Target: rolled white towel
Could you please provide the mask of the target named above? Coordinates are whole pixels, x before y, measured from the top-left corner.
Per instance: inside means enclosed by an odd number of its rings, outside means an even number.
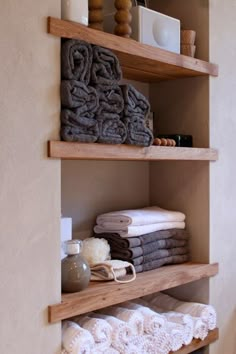
[[[94,340],[90,332],[82,328],[77,324],[71,321],[64,321],[62,327],[62,345],[63,347],[68,353],[73,354],[93,354],[94,342]]]
[[[150,224],[146,225],[136,226],[129,226],[125,227],[121,226],[117,229],[111,228],[110,229],[102,227],[98,225],[97,224],[94,228],[94,232],[99,234],[100,233],[117,233],[122,237],[135,237],[153,232],[161,230],[174,229],[185,229],[185,222],[181,222],[177,221],[176,222],[172,221],[173,222],[166,222]]]
[[[125,322],[130,326],[133,331],[133,335],[142,335],[144,331],[144,319],[141,313],[135,310],[132,310],[116,306],[114,306],[101,310],[101,312],[108,315],[113,316]]]
[[[207,324],[208,330],[212,330],[216,328],[216,324],[217,318],[215,309],[212,306],[194,302],[186,302],[178,300],[168,295],[161,293],[156,294],[145,297],[145,300],[156,306],[161,308],[167,311],[174,311],[179,312],[190,315],[193,317],[199,317]]]
[[[167,332],[169,333],[171,342],[170,344],[171,348],[172,351],[176,351],[180,349],[184,343],[183,336],[183,326],[176,323],[171,322],[167,322]]]
[[[119,351],[120,352],[124,351],[128,343],[131,336],[133,336],[133,331],[129,325],[125,322],[120,320],[119,319],[112,316],[106,315],[99,313],[92,313],[94,314],[89,314],[90,317],[96,318],[100,318],[105,320],[111,325],[112,329],[112,347]]]
[[[130,340],[130,344],[131,344],[137,348],[136,353],[137,351],[142,354],[146,353],[151,354],[167,354],[171,351],[170,342],[170,341],[166,342],[166,339],[164,342],[160,340],[160,337],[158,337],[151,335],[145,335],[141,336],[135,336]],[[163,339],[167,337],[166,333],[163,337]],[[163,333],[164,335],[164,331],[161,330]]]
[[[193,322],[194,326],[193,336],[194,338],[203,340],[207,337],[208,333],[208,327],[206,323],[202,321],[203,320],[199,317],[192,317]]]
[[[209,330],[212,330],[216,328],[216,312],[214,308],[210,305],[200,304],[202,303],[188,302],[180,302],[179,306],[177,306],[175,310],[182,313],[189,314],[194,317],[200,317],[204,323],[205,322],[207,325]]]
[[[183,342],[185,345],[189,345],[191,342],[194,336],[194,323],[192,317],[189,315],[180,313],[178,312],[171,311],[167,312],[163,312],[162,314],[166,319],[167,321],[178,324],[182,326],[183,326]]]
[[[143,317],[144,332],[148,334],[155,335],[160,329],[164,329],[166,326],[166,321],[165,317],[155,312],[149,308],[137,303],[127,302],[120,305],[123,307],[140,312]]]
[[[93,318],[92,318],[88,316],[79,316],[73,319],[73,320],[83,328],[89,331],[92,335],[94,339],[97,351],[99,350],[104,351],[110,347],[112,342],[112,328],[108,322],[103,319]]]
[[[126,227],[130,225],[134,226],[138,226],[158,223],[167,222],[177,221],[181,222],[185,220],[185,216],[183,213],[175,211],[171,211],[163,209],[157,206],[148,207],[139,209],[124,210],[111,212],[99,215],[96,220],[97,224],[102,227],[108,229],[119,229],[122,225],[122,227]]]

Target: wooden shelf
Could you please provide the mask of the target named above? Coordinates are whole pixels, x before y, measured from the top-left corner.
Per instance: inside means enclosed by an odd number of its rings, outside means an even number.
[[[111,282],[91,282],[89,287],[82,291],[77,293],[67,294],[63,294],[61,303],[49,306],[49,322],[53,323],[64,319],[120,303],[150,294],[195,281],[204,278],[216,275],[218,272],[218,263],[210,264],[184,263],[186,264],[176,265],[164,266],[155,270],[138,274],[136,280],[130,283],[120,284],[113,281]]]
[[[216,149],[202,148],[165,147],[156,146],[144,147],[140,147],[122,144],[120,145],[98,144],[94,143],[89,144],[85,143],[74,143],[59,141],[49,141],[48,146],[48,157],[57,158],[68,160],[78,159],[79,160],[126,160],[147,161],[170,160],[189,160],[210,161],[214,161],[218,159],[218,153]]]
[[[67,21],[49,17],[48,20],[48,32],[59,37],[72,38],[84,40],[92,44],[102,46],[112,50],[118,57],[123,70],[123,77],[130,79],[147,82],[157,82],[162,80],[166,80],[197,76],[208,75],[218,76],[218,66],[198,59],[178,54],[150,46],[142,44],[134,40],[120,37],[100,31],[95,30],[74,22]]]
[[[191,345],[183,346],[180,350],[173,352],[169,353],[172,354],[187,354],[204,347],[212,343],[218,339],[219,337],[219,330],[217,329],[213,329],[215,330],[210,331],[207,337],[203,340],[198,339],[194,339],[190,344]]]

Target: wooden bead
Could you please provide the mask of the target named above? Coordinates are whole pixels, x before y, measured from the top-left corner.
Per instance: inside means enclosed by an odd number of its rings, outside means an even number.
[[[99,10],[94,10],[90,12],[89,15],[89,22],[94,23],[102,23],[103,21],[103,15],[101,11]]]
[[[155,138],[153,142],[153,145],[160,146],[161,144],[161,139],[157,138]]]
[[[130,0],[115,0],[115,6],[117,10],[125,9],[126,10],[130,10],[132,7],[132,1]]]
[[[99,22],[95,23],[91,23],[90,22],[89,27],[94,29],[97,30],[103,31],[103,23],[97,23]]]
[[[89,0],[89,9],[102,9],[103,7],[103,0]]]
[[[163,146],[167,146],[167,139],[163,138],[161,138],[161,145]]]
[[[129,38],[131,34],[132,30],[131,32],[131,27],[127,24],[123,23],[125,24],[119,24],[115,26],[115,33],[116,35]]]
[[[132,17],[129,11],[123,10],[118,11],[115,15],[115,21],[120,24],[121,23],[130,23],[132,19]]]

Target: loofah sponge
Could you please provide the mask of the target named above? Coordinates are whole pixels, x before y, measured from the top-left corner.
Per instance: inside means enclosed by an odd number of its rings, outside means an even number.
[[[90,267],[95,265],[95,264],[103,262],[110,259],[110,247],[108,243],[105,239],[101,239],[90,237],[92,238],[85,239],[83,242],[82,254],[87,261],[89,263]]]

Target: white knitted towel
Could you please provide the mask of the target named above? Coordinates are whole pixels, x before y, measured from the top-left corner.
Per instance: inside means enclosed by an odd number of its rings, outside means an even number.
[[[167,320],[167,321],[178,324],[182,326],[183,326],[183,342],[185,345],[189,345],[191,342],[193,338],[194,334],[194,325],[192,317],[189,315],[176,312],[172,311],[168,312],[164,312],[163,315]]]
[[[176,299],[170,296],[160,292],[156,294],[152,294],[144,297],[144,300],[148,302],[149,304],[157,307],[160,309],[167,311],[174,311],[175,309],[179,304],[179,300]]]
[[[64,321],[62,327],[62,345],[63,347],[68,353],[73,354],[93,354],[94,340],[90,332],[82,328],[77,324],[71,321]]]
[[[171,351],[170,342],[166,342],[160,341],[160,336],[158,339],[156,336],[150,335],[144,335],[142,336],[136,336],[131,339],[130,342],[133,345],[138,349],[135,350],[142,354],[167,354]],[[164,331],[160,330],[161,331],[164,333]]]
[[[155,312],[149,308],[145,306],[139,304],[137,303],[127,302],[120,305],[123,307],[137,311],[143,316],[144,331],[145,333],[153,335],[157,333],[160,329],[164,329],[166,326],[166,321],[165,317]]]
[[[192,302],[180,302],[178,306],[177,306],[175,310],[186,314],[187,313],[194,317],[200,317],[204,323],[205,322],[207,325],[209,330],[212,330],[216,328],[216,312],[214,308],[210,305],[208,305]]]
[[[203,320],[199,317],[192,317],[193,322],[194,326],[193,336],[194,338],[203,340],[207,337],[208,333],[208,327],[206,323],[202,321]]]
[[[180,325],[172,322],[167,322],[167,331],[170,335],[171,345],[171,349],[172,351],[176,351],[180,349],[184,343],[183,336],[183,326]]]
[[[126,210],[111,212],[99,215],[96,220],[98,225],[104,228],[111,229],[115,230],[121,227],[126,227],[130,225],[135,226],[145,225],[166,222],[178,221],[181,222],[185,220],[185,215],[180,212],[166,210],[161,208],[157,206],[151,206],[153,207],[148,207],[140,209]]]
[[[144,331],[144,319],[141,313],[135,310],[132,310],[124,308],[118,306],[114,306],[104,309],[102,309],[101,312],[108,315],[113,316],[125,322],[131,327],[133,331],[133,335],[142,335]]]
[[[90,317],[96,318],[100,318],[105,320],[111,325],[112,329],[112,347],[121,352],[124,350],[129,341],[130,337],[133,335],[133,331],[129,325],[123,321],[119,320],[119,319],[112,316],[106,315],[99,313],[92,313],[94,314],[89,314]]]
[[[185,229],[185,222],[171,221],[173,222],[166,222],[150,224],[146,225],[136,226],[130,226],[124,227],[122,226],[118,229],[109,229],[96,225],[94,228],[94,232],[99,234],[100,233],[117,233],[122,237],[135,237],[153,232],[161,230],[174,229],[174,228],[179,229]]]
[[[108,322],[103,319],[93,318],[92,318],[88,316],[79,316],[73,319],[73,320],[83,328],[89,331],[92,335],[94,339],[96,347],[96,350],[99,350],[104,351],[110,347],[111,346],[112,338],[112,328]]]

